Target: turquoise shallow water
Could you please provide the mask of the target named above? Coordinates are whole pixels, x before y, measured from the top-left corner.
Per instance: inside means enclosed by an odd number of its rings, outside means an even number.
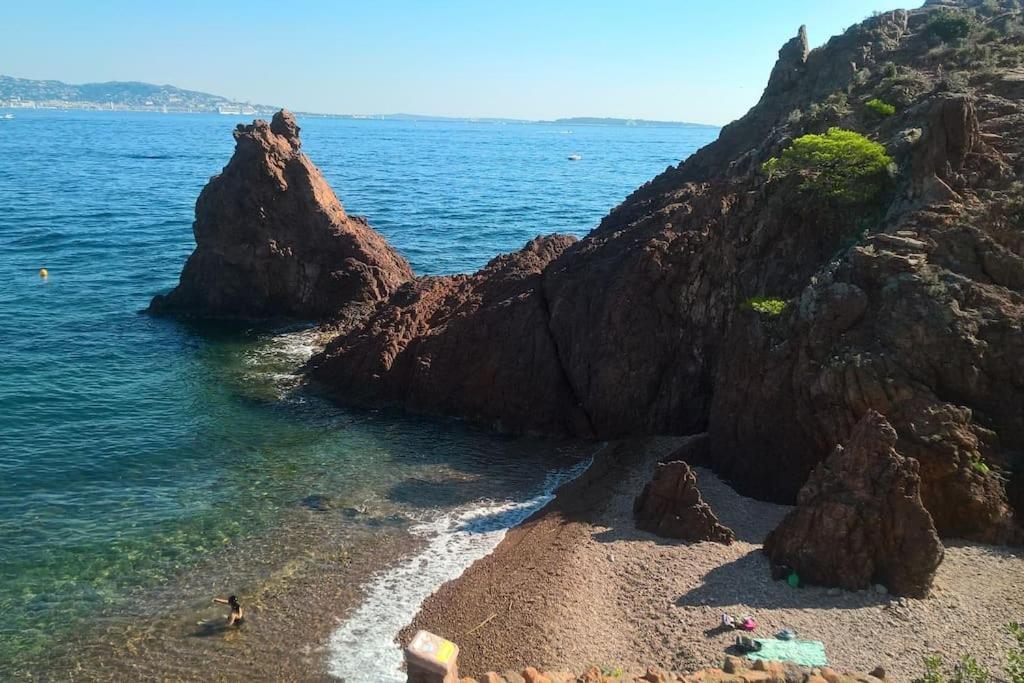
[[[140,597],[173,585],[219,553],[310,522],[309,510],[359,511],[317,519],[316,525],[343,536],[368,514],[378,523],[408,528],[482,500],[531,497],[552,469],[570,463],[573,454],[558,444],[504,438],[451,421],[435,421],[340,409],[298,389],[294,370],[309,354],[312,336],[302,331],[186,324],[139,314],[153,294],[171,288],[193,244],[190,226],[195,196],[231,155],[233,117],[69,112],[17,112],[15,120],[0,121],[0,661],[12,671],[45,671],[47,658],[98,619],[127,619]],[[418,274],[473,270],[501,251],[517,248],[538,233],[561,231],[582,235],[633,188],[714,138],[714,129],[428,123],[302,119],[304,149],[324,172],[350,213],[363,214],[409,258]],[[257,582],[273,563],[273,547],[266,566],[237,569],[237,584]],[[37,277],[39,267],[49,268],[49,280]]]

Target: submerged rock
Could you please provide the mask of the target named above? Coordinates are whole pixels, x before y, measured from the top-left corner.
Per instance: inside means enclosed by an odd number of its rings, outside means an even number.
[[[193,229],[197,245],[182,271],[179,285],[171,293],[154,297],[149,310],[208,317],[323,319],[337,315],[345,308],[377,302],[413,276],[408,263],[362,218],[348,216],[320,172],[300,149],[299,128],[292,113],[283,110],[276,113],[269,124],[261,119],[235,129],[236,150],[221,174],[211,179],[198,198]]]
[[[656,464],[651,480],[636,499],[634,505],[634,517],[638,528],[652,532],[660,536],[690,541],[712,541],[728,545],[736,540],[734,532],[720,523],[708,504],[704,501],[697,486],[696,474],[683,460]]]
[[[773,564],[792,568],[805,582],[854,590],[871,588],[901,596],[925,597],[929,592],[937,569],[945,553],[930,515],[922,503],[917,462],[896,452],[897,435],[891,425],[877,412],[869,411],[856,427],[845,447],[838,447],[813,473],[800,492],[797,506],[766,539],[763,549]]]

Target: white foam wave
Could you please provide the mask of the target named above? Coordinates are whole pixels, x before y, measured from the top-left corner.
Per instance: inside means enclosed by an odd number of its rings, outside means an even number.
[[[309,360],[322,346],[319,328],[310,328],[276,334],[266,344],[262,344],[246,355],[245,362],[252,365],[266,364],[270,362],[282,362],[293,363],[296,367]]]
[[[393,568],[376,574],[364,587],[365,600],[356,612],[333,633],[329,642],[329,672],[346,683],[403,683],[406,678],[400,668],[403,662],[402,651],[395,639],[399,631],[415,617],[425,599],[444,583],[456,578],[474,562],[490,553],[504,537],[508,529],[520,523],[552,499],[558,487],[581,474],[591,463],[587,460],[571,468],[549,473],[539,494],[525,501],[482,502],[471,508],[458,509],[412,527],[412,532],[427,539],[427,548]]]
[[[299,371],[303,364],[323,347],[320,331],[315,327],[275,334],[255,347],[248,350],[243,356],[247,378],[262,386],[269,386],[278,398],[286,398],[294,388],[300,384],[302,377]]]

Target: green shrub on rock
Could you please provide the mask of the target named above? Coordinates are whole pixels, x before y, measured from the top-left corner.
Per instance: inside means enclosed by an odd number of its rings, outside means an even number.
[[[787,306],[787,302],[782,299],[771,297],[752,297],[744,302],[743,307],[761,314],[774,317],[781,315]]]
[[[896,110],[895,106],[884,101],[878,98],[873,98],[867,102],[865,106],[871,111],[881,117],[887,117],[893,115]]]
[[[770,179],[795,175],[801,178],[800,189],[823,199],[845,204],[865,203],[874,199],[884,188],[888,169],[892,162],[883,145],[873,141],[858,133],[838,128],[831,128],[824,135],[810,134],[797,138],[780,155],[765,162],[762,167]]]

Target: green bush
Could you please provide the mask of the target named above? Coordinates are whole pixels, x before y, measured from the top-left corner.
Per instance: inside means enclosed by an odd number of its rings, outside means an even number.
[[[969,460],[970,467],[976,472],[980,474],[989,474],[991,470],[985,462],[979,458],[973,458]]]
[[[914,680],[913,683],[944,683],[944,676],[942,672],[942,658],[935,655],[924,657],[923,663],[924,665],[924,672],[922,676]]]
[[[988,683],[991,679],[990,671],[979,665],[973,657],[969,655],[964,655],[954,668],[953,675],[951,679],[951,683]]]
[[[1007,655],[1007,663],[1005,670],[1011,683],[1024,683],[1024,625],[1015,622],[1007,625],[1006,630],[1015,642],[1015,646],[1011,648]]]
[[[887,117],[893,115],[896,111],[895,106],[884,101],[878,98],[873,98],[867,102],[865,106],[871,111],[881,117]]]
[[[874,199],[884,187],[889,166],[893,163],[883,146],[855,132],[838,128],[831,128],[824,135],[810,134],[799,137],[778,157],[774,157],[763,164],[762,168],[770,180],[795,174],[802,179],[800,189],[823,199],[845,204],[863,203]]]
[[[914,679],[913,683],[950,683],[988,683],[993,680],[992,673],[983,667],[970,655],[963,655],[950,672],[947,678],[942,657],[937,655],[924,656],[924,673],[919,677]],[[1005,631],[1016,641],[1006,655],[1005,678],[1009,683],[1024,683],[1024,626],[1018,623],[1011,623],[1005,626]]]
[[[778,298],[766,297],[752,297],[744,302],[743,307],[764,315],[772,316],[772,317],[781,315],[787,306],[787,301]]]
[[[959,10],[944,8],[932,13],[926,25],[925,31],[927,36],[952,44],[958,43],[969,35],[973,27],[973,19]]]

